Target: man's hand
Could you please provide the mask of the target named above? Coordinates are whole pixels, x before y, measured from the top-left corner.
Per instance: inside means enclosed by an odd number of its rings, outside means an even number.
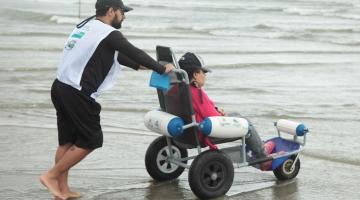
[[[175,69],[174,65],[171,63],[167,63],[164,67],[166,68],[164,73],[168,74],[170,72],[174,69]]]

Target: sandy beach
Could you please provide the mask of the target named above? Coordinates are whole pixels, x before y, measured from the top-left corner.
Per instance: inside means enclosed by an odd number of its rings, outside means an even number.
[[[235,169],[235,180],[227,195],[218,199],[321,200],[336,199],[351,200],[360,199],[360,114],[360,4],[359,0],[257,0],[253,1],[237,0],[215,1],[209,0],[186,0],[177,2],[162,0],[123,0],[135,9],[127,15],[121,31],[134,45],[139,47],[155,58],[155,45],[171,46],[177,57],[190,50],[201,55],[205,63],[213,72],[207,75],[206,91],[218,106],[223,108],[229,113],[240,114],[250,118],[264,140],[277,135],[272,123],[282,118],[302,122],[310,129],[305,150],[301,156],[301,167],[299,175],[289,182],[278,182],[272,172],[262,172],[250,167]],[[0,198],[13,200],[53,199],[39,181],[39,176],[53,165],[57,142],[56,115],[50,99],[50,87],[56,76],[56,70],[66,38],[78,22],[94,13],[94,0],[82,0],[81,15],[78,19],[78,0],[57,1],[53,0],[2,0],[0,22]],[[187,169],[177,180],[156,184],[146,172],[144,158],[147,147],[158,135],[146,129],[143,123],[145,113],[159,107],[156,92],[149,84],[150,71],[136,71],[126,68],[120,74],[120,78],[116,86],[97,100],[102,106],[101,121],[104,134],[104,145],[89,156],[72,170],[70,176],[70,186],[85,195],[80,200],[127,199],[131,200],[184,199],[196,199],[189,187]]]

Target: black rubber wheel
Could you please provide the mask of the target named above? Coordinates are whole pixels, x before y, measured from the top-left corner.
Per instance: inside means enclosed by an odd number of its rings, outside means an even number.
[[[159,181],[166,181],[175,179],[180,176],[184,172],[184,168],[177,165],[173,163],[170,163],[166,161],[167,158],[170,154],[168,146],[166,140],[166,136],[162,136],[155,139],[149,146],[146,152],[145,159],[145,165],[147,170],[149,174],[154,180]],[[172,142],[171,148],[175,159],[186,158],[188,155],[187,150],[179,147]],[[183,161],[184,165],[188,161]]]
[[[188,178],[189,184],[191,189],[196,196],[202,199],[215,198],[226,194],[230,188],[233,182],[234,174],[234,170],[232,162],[227,155],[219,151],[213,151],[209,150],[202,153],[195,158],[190,167]]]
[[[295,178],[299,172],[300,168],[300,159],[298,159],[293,169],[291,169],[291,167],[295,161],[296,155],[290,157],[286,160],[285,160],[283,164],[282,164],[274,170],[273,171],[274,175],[280,180],[287,180]]]

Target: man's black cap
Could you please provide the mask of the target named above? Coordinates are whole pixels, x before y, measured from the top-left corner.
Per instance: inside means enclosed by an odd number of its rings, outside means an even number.
[[[180,68],[188,72],[198,70],[196,69],[201,69],[204,73],[211,72],[211,70],[205,67],[204,68],[204,64],[202,58],[194,53],[188,52],[187,51],[179,60],[179,62]]]
[[[123,12],[127,12],[132,10],[134,9],[123,4],[122,0],[97,0],[96,4],[95,5],[96,10],[106,9],[111,7],[120,8]]]

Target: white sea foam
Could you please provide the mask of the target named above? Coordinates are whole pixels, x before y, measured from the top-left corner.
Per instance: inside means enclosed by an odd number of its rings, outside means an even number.
[[[50,17],[50,21],[57,22],[55,23],[62,24],[76,24],[80,22],[82,21],[80,20],[84,20],[77,17],[73,17],[61,16],[55,16],[57,15]]]

